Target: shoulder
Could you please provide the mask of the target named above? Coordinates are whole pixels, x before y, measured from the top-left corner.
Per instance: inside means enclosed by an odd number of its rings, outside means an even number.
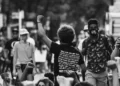
[[[52,46],[61,46],[63,45],[53,42],[52,41]]]
[[[19,41],[18,41],[13,44],[11,44],[11,47],[14,48],[19,48],[17,47],[21,46]]]
[[[30,44],[35,45],[35,40],[33,38],[29,37],[27,40],[27,42],[32,43]]]
[[[34,47],[36,47],[32,44],[34,43],[27,42],[28,45],[33,48]]]
[[[18,41],[17,40],[14,44],[14,46],[16,46],[20,45],[20,42]]]
[[[58,53],[60,50],[60,45],[54,42],[51,43],[50,52],[53,53]]]

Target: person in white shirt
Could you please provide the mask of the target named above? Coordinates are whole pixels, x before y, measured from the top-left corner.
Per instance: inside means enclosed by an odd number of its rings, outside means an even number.
[[[35,50],[34,45],[30,44],[32,43],[27,42],[27,38],[29,33],[26,29],[21,29],[20,32],[20,41],[17,43],[15,45],[13,49],[13,58],[14,56],[13,61],[13,73],[15,76],[16,72],[16,65],[18,65],[19,64],[21,68],[22,72],[24,71],[28,63],[31,62],[34,64],[34,65],[36,69],[34,54],[34,48]],[[27,80],[33,80],[33,75],[32,77],[33,69],[34,68],[30,69],[30,71],[28,73]]]
[[[29,36],[28,37],[27,42],[28,42],[35,46],[35,40]]]

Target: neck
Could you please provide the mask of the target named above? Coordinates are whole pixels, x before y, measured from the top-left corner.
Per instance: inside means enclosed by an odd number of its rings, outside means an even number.
[[[27,43],[27,41],[26,40],[22,40],[23,43]]]

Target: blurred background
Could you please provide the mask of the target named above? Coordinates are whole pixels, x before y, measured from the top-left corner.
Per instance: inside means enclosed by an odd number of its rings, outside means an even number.
[[[39,15],[44,15],[44,26],[46,30],[48,36],[53,40],[56,38],[56,32],[60,24],[64,23],[68,23],[72,25],[75,29],[77,36],[83,28],[89,18],[94,18],[94,17],[98,19],[100,23],[100,29],[104,29],[107,34],[112,34],[115,38],[119,36],[120,28],[119,30],[120,24],[120,10],[119,6],[120,4],[120,0],[0,0],[0,30],[5,33],[2,34],[8,39],[11,39],[11,29],[16,28],[20,29],[18,28],[24,27],[26,28],[33,33],[35,32],[37,28],[36,25],[36,16]]]
[[[103,34],[105,31],[105,35],[111,36],[115,39],[118,37],[120,37],[120,0],[0,0],[0,48],[5,46],[6,42],[13,38],[13,29],[21,29],[22,27],[26,28],[29,32],[30,33],[30,37],[34,39],[35,41],[36,52],[35,55],[37,59],[36,62],[41,62],[40,66],[38,63],[39,72],[49,72],[54,71],[54,55],[50,53],[48,48],[41,40],[37,35],[37,26],[36,19],[37,15],[43,15],[44,17],[42,20],[43,26],[46,32],[46,33],[51,40],[56,41],[58,40],[57,35],[57,33],[56,35],[58,29],[61,24],[67,23],[73,26],[76,32],[77,42],[78,42],[78,46],[79,48],[79,44],[83,42],[83,40],[86,36],[87,32],[84,27],[87,23],[87,21],[91,18],[97,18],[99,22],[100,26],[100,30],[103,30]],[[42,64],[42,68],[40,68],[41,66]],[[4,53],[2,52],[0,52],[0,53]],[[112,42],[114,45],[113,41]],[[12,45],[11,43],[10,46]],[[81,44],[80,47],[81,49]],[[40,57],[41,57],[43,58],[39,58]],[[39,80],[39,75],[38,78]],[[1,55],[0,57],[1,59]],[[0,67],[1,69],[1,65]]]

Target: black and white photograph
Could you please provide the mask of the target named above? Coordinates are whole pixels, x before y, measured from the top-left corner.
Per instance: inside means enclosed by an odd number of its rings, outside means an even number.
[[[0,0],[0,86],[120,86],[120,0]]]

